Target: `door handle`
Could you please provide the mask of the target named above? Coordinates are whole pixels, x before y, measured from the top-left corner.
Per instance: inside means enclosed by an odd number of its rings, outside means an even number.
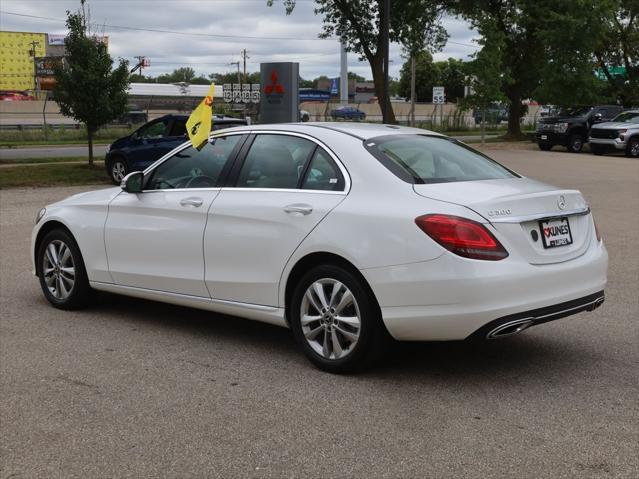
[[[180,205],[186,207],[188,206],[193,207],[199,207],[203,204],[203,200],[201,198],[197,197],[187,197],[189,198],[185,198],[180,201]]]
[[[305,204],[291,204],[284,207],[284,212],[291,214],[297,214],[306,215],[310,214],[313,210],[312,206]]]

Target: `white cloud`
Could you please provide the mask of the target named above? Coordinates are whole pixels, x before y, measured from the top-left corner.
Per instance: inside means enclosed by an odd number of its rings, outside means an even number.
[[[140,28],[223,35],[296,38],[310,40],[280,40],[219,38],[124,30],[105,26],[105,32],[110,38],[110,52],[115,57],[122,57],[132,61],[135,56],[144,55],[151,59],[151,67],[144,72],[155,76],[186,64],[202,74],[231,71],[230,63],[240,60],[240,50],[246,48],[250,57],[247,67],[249,71],[259,71],[259,63],[269,61],[299,61],[301,76],[311,79],[320,75],[336,76],[339,72],[339,44],[337,40],[323,40],[316,38],[322,27],[322,18],[314,14],[314,1],[299,0],[293,13],[287,17],[280,2],[270,9],[263,0],[89,0],[91,19],[95,25],[114,25]],[[77,10],[80,0],[2,0],[2,11],[63,19],[67,10]],[[434,59],[465,58],[476,49],[462,44],[471,44],[475,35],[466,22],[446,16],[442,23],[451,35],[450,42],[443,51],[435,54]],[[62,33],[66,30],[63,22],[7,15],[3,13],[0,18],[2,30]],[[392,44],[390,54],[390,74],[397,77],[403,61],[400,45]],[[349,70],[371,79],[370,68],[366,62],[359,62],[354,54],[349,54]]]

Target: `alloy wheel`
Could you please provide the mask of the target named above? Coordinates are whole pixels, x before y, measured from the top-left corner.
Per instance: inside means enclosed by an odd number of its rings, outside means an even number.
[[[307,342],[314,351],[323,358],[333,360],[345,358],[353,351],[360,337],[361,325],[361,316],[358,304],[353,293],[342,283],[332,278],[323,278],[312,283],[306,291],[301,302],[300,317],[302,332]]]
[[[70,249],[67,244],[60,240],[53,240],[47,246],[43,258],[42,271],[46,286],[53,297],[59,300],[64,300],[68,298],[72,291],[75,283],[76,272],[72,254]]]
[[[639,157],[639,140],[633,140],[630,145],[630,156],[635,157]]]
[[[121,182],[122,180],[126,175],[126,167],[121,161],[117,161],[113,163],[111,170],[113,179],[117,182]]]

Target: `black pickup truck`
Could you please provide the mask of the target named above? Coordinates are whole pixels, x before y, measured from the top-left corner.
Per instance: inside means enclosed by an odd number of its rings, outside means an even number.
[[[541,150],[549,150],[556,145],[566,146],[569,152],[579,153],[582,149],[584,144],[588,141],[589,131],[593,124],[610,120],[623,111],[622,106],[612,105],[604,106],[590,106],[577,108],[563,109],[555,116],[541,118],[537,126],[536,139],[538,145]]]

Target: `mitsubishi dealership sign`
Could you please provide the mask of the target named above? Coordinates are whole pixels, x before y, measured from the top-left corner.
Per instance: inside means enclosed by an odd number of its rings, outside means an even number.
[[[276,63],[262,63],[260,68],[261,76],[260,123],[280,123],[297,122],[299,113],[299,64],[291,62],[278,62]]]

